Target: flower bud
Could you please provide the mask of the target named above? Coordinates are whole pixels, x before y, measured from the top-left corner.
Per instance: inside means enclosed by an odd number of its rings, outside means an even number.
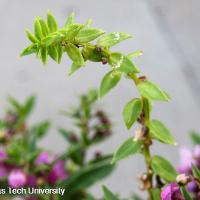
[[[18,188],[22,187],[26,184],[27,178],[24,172],[19,169],[16,169],[12,171],[11,172],[8,178],[8,180],[9,186],[14,188]]]
[[[176,177],[176,181],[178,184],[185,185],[190,182],[192,181],[191,176],[189,175],[183,174],[181,174]]]

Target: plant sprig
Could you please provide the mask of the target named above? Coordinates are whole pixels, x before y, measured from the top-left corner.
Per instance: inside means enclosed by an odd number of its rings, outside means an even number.
[[[140,50],[129,54],[111,51],[112,47],[125,40],[131,38],[131,35],[123,32],[115,32],[107,33],[101,29],[90,27],[91,22],[90,20],[83,24],[75,23],[74,18],[74,12],[67,19],[64,27],[59,28],[55,19],[52,14],[48,12],[46,21],[39,17],[35,18],[34,29],[34,34],[27,30],[27,36],[32,43],[20,54],[23,56],[35,53],[42,61],[45,65],[47,62],[48,56],[58,63],[60,63],[63,53],[66,53],[72,62],[71,69],[69,73],[70,75],[82,67],[84,67],[87,61],[98,62],[109,65],[111,69],[102,79],[99,91],[99,96],[102,97],[112,90],[117,85],[118,85],[123,75],[124,77],[132,80],[140,93],[140,97],[131,99],[125,106],[123,110],[123,117],[128,130],[132,127],[135,122],[139,122],[140,126],[131,142],[129,138],[116,152],[112,161],[115,162],[124,158],[137,152],[141,152],[145,158],[145,162],[147,166],[146,179],[142,179],[143,183],[143,189],[148,190],[150,198],[153,199],[152,191],[154,187],[154,176],[159,176],[166,181],[167,173],[162,164],[163,158],[159,156],[152,156],[150,152],[150,147],[154,139],[163,143],[174,145],[175,143],[173,137],[167,127],[161,122],[157,120],[152,120],[150,116],[152,109],[152,101],[169,101],[170,99],[169,95],[155,84],[148,80],[146,76],[139,76],[140,71],[132,59],[143,54]],[[173,169],[169,161],[165,160],[169,168]],[[170,180],[175,178],[174,176]]]

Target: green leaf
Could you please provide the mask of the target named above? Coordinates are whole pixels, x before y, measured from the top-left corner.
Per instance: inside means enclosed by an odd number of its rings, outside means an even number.
[[[196,167],[197,166],[192,163],[192,170],[194,177],[197,177],[195,178],[200,179],[200,170]]]
[[[36,99],[36,97],[34,96],[30,96],[26,101],[23,107],[23,112],[25,116],[28,116],[32,111],[35,105]]]
[[[134,123],[140,115],[142,111],[142,103],[141,99],[134,99],[132,100],[126,104],[123,110],[123,118],[127,128],[130,129]]]
[[[65,39],[69,41],[73,41],[74,40],[76,36],[79,32],[84,26],[81,24],[71,24],[73,25],[69,25],[69,27],[60,32],[64,35],[64,37]]]
[[[135,154],[140,151],[141,147],[141,143],[139,141],[135,141],[134,142],[133,137],[131,137],[122,144],[115,153],[112,160],[112,163],[116,163],[118,161],[126,158],[131,155]]]
[[[45,64],[47,63],[48,50],[47,47],[41,47],[40,49],[40,53],[41,59],[44,65]]]
[[[106,186],[105,186],[102,187],[103,191],[105,200],[119,200],[117,196],[112,193]]]
[[[57,63],[58,61],[58,55],[57,48],[54,46],[49,46],[48,49],[48,53],[52,59],[56,61]]]
[[[75,13],[73,11],[68,17],[65,24],[65,27],[69,27],[68,26],[73,24],[74,22]]]
[[[100,29],[90,28],[85,28],[81,30],[80,30],[75,39],[80,43],[85,43],[90,42],[94,40],[100,36],[105,33],[104,31]]]
[[[149,127],[150,129],[151,136],[156,139],[161,141],[162,142],[167,144],[171,144],[174,145],[175,143],[174,139],[169,130],[163,123],[157,120],[152,120],[150,123]]]
[[[62,46],[58,45],[56,46],[58,55],[58,61],[57,59],[58,65],[61,61],[63,53],[63,50]]]
[[[28,29],[24,30],[26,31],[26,34],[28,38],[31,42],[36,43],[38,42],[38,40]]]
[[[151,100],[170,101],[168,100],[170,100],[169,96],[156,85],[153,83],[149,81],[146,80],[141,82],[138,85],[138,89],[142,96],[143,96]]]
[[[32,54],[37,52],[37,44],[33,44],[27,47],[21,52],[20,56],[24,56]]]
[[[186,200],[193,200],[193,199],[187,190],[185,186],[183,186],[179,189],[181,189],[181,193],[182,193],[185,199]]]
[[[71,175],[70,176],[68,179],[60,183],[59,186],[62,187],[66,188],[70,188],[70,189],[65,195],[66,198],[78,190],[84,189],[92,185],[96,182],[107,176],[113,171],[114,167],[114,166],[109,163],[110,161],[106,161],[101,162],[85,166],[81,168],[76,172]]]
[[[155,189],[151,189],[150,191],[152,196],[152,200],[161,200],[161,193],[160,189],[156,188]]]
[[[38,18],[40,23],[40,24],[43,36],[49,35],[48,34],[49,32],[48,27],[45,21],[40,17]]]
[[[192,141],[195,145],[199,145],[200,143],[200,134],[194,131],[193,130],[190,134]]]
[[[75,72],[83,66],[79,64],[73,62],[69,73],[67,74],[70,76]]]
[[[128,34],[121,32],[111,32],[113,33],[108,33],[101,37],[97,42],[98,45],[105,47],[110,47],[115,45],[119,43],[124,40],[131,38],[132,36]]]
[[[39,19],[40,18],[36,18],[34,24],[34,28],[35,36],[38,37],[36,38],[40,40],[44,37],[43,36],[41,25]]]
[[[178,174],[177,173],[175,169],[171,164],[169,161],[164,158],[160,156],[156,156],[158,155],[154,156],[153,156],[151,165],[154,172],[164,179],[169,182],[173,182],[175,181]]]
[[[73,44],[71,43],[69,43],[67,44],[65,49],[68,55],[72,61],[76,64],[80,66],[83,66],[84,64],[84,60],[82,55],[78,47],[77,47]]]
[[[139,71],[139,70],[128,57],[123,55],[120,53],[119,53],[116,52],[111,54],[109,60],[109,64],[115,69],[122,72],[127,73],[125,74],[132,73],[138,73]]]
[[[127,55],[129,56],[126,56],[130,59],[141,56],[142,54],[143,56],[143,51],[137,51],[133,52]]]
[[[47,16],[47,24],[50,32],[55,32],[56,31],[58,27],[57,28],[57,23],[54,17],[51,13],[52,12],[48,11]]]
[[[33,127],[32,130],[33,134],[37,137],[35,138],[40,138],[44,137],[48,130],[49,130],[50,126],[50,122],[48,121],[45,121],[41,122]]]
[[[121,73],[120,73],[116,71],[111,71],[107,73],[103,78],[101,82],[99,94],[100,94],[100,97],[102,97],[106,94],[113,88],[115,87],[120,80],[121,76]]]

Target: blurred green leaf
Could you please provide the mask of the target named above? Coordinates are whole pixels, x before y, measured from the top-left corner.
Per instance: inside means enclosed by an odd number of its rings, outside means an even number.
[[[193,130],[190,134],[190,136],[192,140],[192,141],[195,145],[199,145],[200,143],[200,134],[194,131]]]
[[[110,191],[106,186],[104,186],[102,187],[104,194],[104,196],[105,200],[119,200],[117,196]]]
[[[78,47],[77,47],[73,44],[71,43],[69,43],[67,44],[65,49],[67,53],[70,58],[76,65],[83,66],[84,64],[84,60],[82,55]]]
[[[64,198],[66,198],[75,192],[81,189],[85,189],[92,185],[96,182],[107,176],[113,171],[114,167],[114,166],[107,162],[103,162],[83,167],[80,170],[73,174],[66,180],[59,184],[60,187],[70,188],[70,189],[66,194],[65,192]]]
[[[113,33],[108,33],[101,37],[97,42],[98,45],[105,47],[110,47],[115,45],[119,43],[124,40],[131,38],[132,36],[126,33],[120,32],[111,32]]]
[[[90,42],[94,40],[106,32],[102,31],[104,30],[93,28],[86,28],[81,30],[80,30],[78,34],[77,34],[75,39],[80,43],[85,43]]]
[[[58,62],[58,55],[57,48],[54,46],[49,46],[48,49],[48,53],[53,60],[57,62]]]
[[[126,104],[123,110],[123,118],[127,128],[130,129],[134,123],[138,118],[140,115],[142,111],[142,103],[141,99],[134,99],[132,100]]]
[[[75,72],[83,66],[77,63],[75,63],[73,62],[71,66],[71,68],[68,74],[69,74],[70,77],[74,72]]]
[[[128,57],[123,55],[123,54],[116,52],[114,53],[112,53],[109,58],[109,64],[115,69],[122,72],[127,73],[125,74],[132,73],[138,73],[139,71],[139,70]]]
[[[160,156],[156,156],[158,155],[154,156],[153,156],[151,165],[154,172],[164,179],[170,183],[170,182],[174,182],[175,181],[178,174],[177,173],[175,169],[171,164],[169,161],[164,158]]]
[[[192,164],[192,172],[194,176],[195,177],[200,180],[200,171],[196,166],[196,165],[192,163],[191,166]]]
[[[74,18],[75,14],[73,11],[68,17],[65,24],[65,27],[69,27],[67,26],[74,24]]]
[[[131,137],[122,144],[115,153],[112,160],[112,163],[114,163],[118,161],[126,158],[131,155],[135,154],[141,150],[141,142],[137,141],[135,141],[134,142],[133,137]]]
[[[161,190],[157,188],[154,188],[150,190],[152,196],[152,200],[161,200]]]
[[[82,53],[85,59],[88,60],[95,62],[99,62],[102,61],[102,56],[103,58],[102,52],[97,51],[96,49],[97,48],[91,45],[88,44],[84,46],[82,50]]]
[[[149,125],[151,136],[156,139],[161,141],[162,142],[167,144],[171,144],[174,145],[175,143],[174,139],[168,128],[161,122],[157,120],[152,120],[150,123],[150,127]]]
[[[129,56],[126,56],[130,59],[141,56],[142,54],[143,56],[143,52],[141,51],[136,51],[134,52],[133,52],[127,55]]]
[[[107,73],[103,78],[101,82],[99,93],[100,97],[102,97],[106,94],[117,85],[121,78],[121,73],[120,73],[116,71],[111,71]]]
[[[40,53],[41,59],[44,65],[45,64],[47,63],[48,50],[47,47],[41,47],[40,49]]]
[[[42,18],[42,17],[37,18],[39,19],[40,24],[42,32],[43,37],[46,37],[44,36],[48,35],[49,32],[48,27],[46,23]]]
[[[51,13],[52,12],[48,11],[47,16],[47,24],[50,32],[55,32],[56,31],[58,27],[57,28],[57,23],[54,17]]]
[[[38,39],[27,29],[25,30],[28,38],[31,42],[36,43],[38,42]]]
[[[34,96],[30,96],[26,101],[23,107],[23,112],[26,117],[31,113],[35,105],[36,99],[36,97]]]
[[[185,199],[186,200],[193,200],[193,199],[187,190],[185,186],[183,186],[180,188],[183,195]]]
[[[50,122],[48,121],[43,121],[37,124],[32,128],[32,132],[36,137],[38,139],[44,137],[47,133],[50,127]]]
[[[38,16],[35,20],[34,25],[34,29],[35,35],[37,38],[37,39],[41,40],[43,38],[43,34],[41,25]]]
[[[170,100],[169,96],[156,85],[153,83],[149,81],[146,80],[141,82],[138,85],[138,89],[142,96],[143,96],[151,100],[170,101],[168,100]]]
[[[24,56],[32,54],[37,52],[37,44],[33,44],[31,45],[30,45],[23,50],[20,55],[20,56]]]

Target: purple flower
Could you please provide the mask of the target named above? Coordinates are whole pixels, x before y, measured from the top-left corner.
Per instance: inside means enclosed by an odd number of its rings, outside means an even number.
[[[54,184],[59,180],[64,180],[68,178],[69,176],[69,175],[65,169],[65,161],[63,160],[59,160],[53,167],[48,176],[47,179],[49,183],[49,184],[53,185]]]
[[[1,150],[0,153],[0,162],[6,160],[7,158],[7,156],[6,152]]]
[[[0,165],[0,178],[2,178],[6,176],[7,176],[8,173],[5,167],[6,166]]]
[[[37,184],[37,178],[33,175],[28,175],[27,178],[27,183],[26,184],[30,187],[35,187]]]
[[[163,192],[162,190],[161,196],[162,200],[185,200],[181,193],[179,186],[178,187],[177,183],[173,182],[175,183],[172,183],[164,188]]]
[[[35,161],[35,164],[38,165],[46,164],[50,164],[50,160],[49,153],[47,152],[42,152],[42,154],[41,152]]]
[[[192,152],[189,148],[185,147],[181,147],[180,150],[180,165],[177,170],[178,170],[179,173],[191,173],[192,169],[191,171],[191,163],[193,163],[198,167],[200,167],[200,146],[196,146]]]
[[[14,188],[18,188],[22,187],[26,184],[27,178],[25,173],[19,169],[16,169],[12,171],[11,172],[9,175],[8,180],[9,186]]]

